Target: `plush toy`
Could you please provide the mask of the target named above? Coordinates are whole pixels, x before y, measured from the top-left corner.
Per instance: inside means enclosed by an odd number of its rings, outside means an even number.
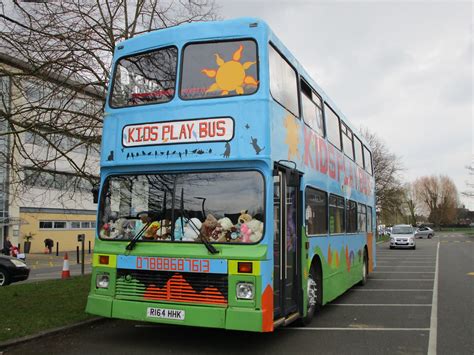
[[[218,242],[227,242],[231,241],[231,237],[232,229],[234,226],[232,222],[228,217],[225,217],[218,220],[218,227],[213,231],[219,230],[219,233],[217,239]]]
[[[249,222],[251,219],[252,221],[252,216],[248,214],[248,212],[247,210],[243,210],[242,209],[241,214],[238,219],[238,223],[243,224]]]
[[[209,214],[204,222],[201,227],[200,234],[200,238],[204,238],[210,241],[212,236],[213,231],[215,230],[218,225],[218,222],[216,218],[211,214]]]
[[[262,237],[263,233],[263,231],[264,223],[258,220],[254,219],[253,219],[246,223],[247,226],[251,231],[250,239],[252,243],[258,242]]]
[[[110,236],[110,225],[109,223],[105,223],[102,227],[100,233],[100,237],[103,239],[111,239]]]
[[[143,235],[143,239],[150,240],[156,239],[156,234],[161,225],[160,222],[156,221],[150,224],[146,230]]]
[[[184,226],[188,223],[188,219],[186,218],[180,217],[176,220],[175,225],[174,234],[174,238],[176,241],[180,241],[183,239],[184,233]]]
[[[252,231],[245,222],[241,225],[240,232],[242,238],[242,242],[245,243],[249,243],[251,242],[250,237],[252,233]]]
[[[171,238],[171,221],[164,219],[165,220],[161,220],[160,223],[161,224],[159,228],[156,232],[156,235],[157,239],[164,240],[170,240]]]
[[[196,218],[192,218],[186,222],[184,226],[184,234],[182,240],[183,241],[194,241],[198,238],[200,230],[202,226],[202,224],[200,220]]]
[[[116,222],[110,223],[110,239],[122,239],[124,234],[124,226],[126,222],[128,222],[125,218],[120,218],[115,221]]]

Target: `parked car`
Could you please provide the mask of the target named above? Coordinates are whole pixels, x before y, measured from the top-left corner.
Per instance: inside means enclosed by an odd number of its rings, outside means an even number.
[[[390,249],[397,248],[407,248],[416,249],[415,233],[415,229],[410,225],[402,224],[400,225],[394,225],[392,228],[390,240]]]
[[[27,279],[29,275],[30,270],[25,262],[16,258],[8,256],[0,255],[0,287],[8,285],[13,282],[22,281]]]
[[[421,227],[417,229],[415,233],[415,237],[420,238],[426,237],[429,238],[431,238],[435,235],[434,230],[428,227]]]

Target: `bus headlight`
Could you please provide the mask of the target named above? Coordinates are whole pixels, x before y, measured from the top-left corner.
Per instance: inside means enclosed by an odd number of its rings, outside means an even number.
[[[245,282],[241,282],[243,283],[237,283],[236,288],[237,299],[241,299],[252,300],[254,297],[254,285],[251,283]]]
[[[109,275],[107,274],[100,274],[96,276],[96,287],[99,288],[105,288],[105,289],[109,287]]]

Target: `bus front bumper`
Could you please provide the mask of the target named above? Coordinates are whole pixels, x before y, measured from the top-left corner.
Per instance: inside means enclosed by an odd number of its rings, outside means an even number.
[[[139,301],[133,301],[116,299],[106,296],[90,294],[88,297],[86,312],[99,316],[165,324],[218,328],[224,329],[262,332],[262,311],[249,308],[209,306],[203,305],[194,305],[175,303],[166,303]],[[149,309],[156,309],[176,311],[183,311],[184,320],[162,318],[149,316]]]

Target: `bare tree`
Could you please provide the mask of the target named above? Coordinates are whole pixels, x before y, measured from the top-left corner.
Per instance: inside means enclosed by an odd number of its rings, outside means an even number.
[[[410,219],[410,224],[415,225],[417,221],[417,215],[419,211],[419,207],[416,194],[415,187],[413,183],[406,183],[404,186],[404,190],[405,194],[404,196],[406,207],[407,207]]]
[[[367,129],[363,128],[361,132],[372,150],[373,167],[375,179],[376,201],[376,208],[382,220],[388,223],[398,222],[397,217],[404,214],[403,206],[404,202],[404,192],[400,177],[399,175],[402,169],[399,159],[395,154],[391,153],[382,140],[378,136]]]
[[[466,197],[471,199],[474,198],[474,161],[473,159],[470,166],[466,166],[467,171],[468,169],[468,174],[470,177],[468,181],[466,181],[467,190],[461,192],[462,195]]]
[[[426,176],[418,178],[414,183],[414,185],[417,197],[422,204],[426,207],[429,214],[428,220],[434,224],[436,228],[444,224],[450,224],[455,222],[458,203],[458,195],[456,187],[452,180],[447,176],[442,175],[440,176]]]
[[[54,176],[49,181],[55,183],[58,170],[66,170],[79,179],[72,182],[79,187],[84,179],[94,184],[97,180],[97,170],[91,168],[91,160],[97,160],[101,136],[103,107],[105,100],[105,92],[110,79],[110,65],[115,46],[121,41],[149,31],[170,27],[189,22],[215,19],[215,10],[214,0],[179,0],[175,1],[141,0],[120,0],[116,1],[98,0],[74,0],[27,2],[14,0],[5,4],[5,12],[0,15],[0,50],[3,66],[0,71],[0,77],[8,78],[11,100],[5,99],[7,95],[0,95],[3,101],[0,105],[0,117],[5,123],[0,135],[10,135],[10,150],[3,160],[10,165],[16,182],[34,184],[32,171],[38,171]],[[33,147],[42,146],[40,152]],[[78,152],[84,156],[78,160]]]

